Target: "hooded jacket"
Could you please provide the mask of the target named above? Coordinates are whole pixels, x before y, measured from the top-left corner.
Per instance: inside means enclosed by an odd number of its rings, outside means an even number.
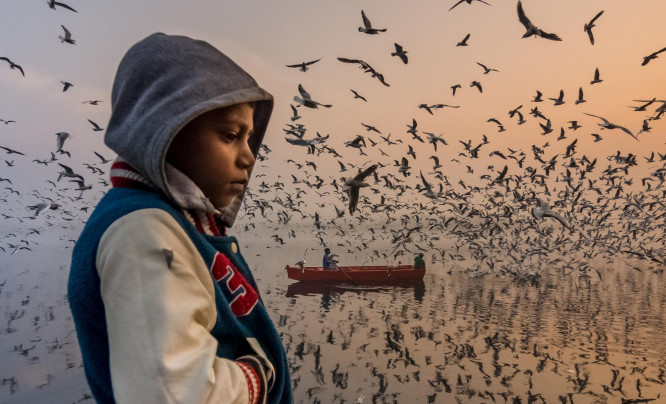
[[[97,402],[224,403],[288,403],[292,401],[288,364],[282,343],[257,291],[257,286],[235,238],[226,235],[224,228],[233,225],[244,195],[237,196],[228,207],[215,207],[191,179],[164,160],[174,138],[189,121],[210,110],[245,102],[253,102],[254,135],[250,138],[250,147],[256,158],[273,108],[272,96],[258,86],[254,79],[230,59],[206,42],[157,32],[131,47],[119,65],[112,91],[112,112],[104,142],[119,155],[111,168],[112,189],[103,197],[87,222],[74,248],[68,288],[68,295],[80,345],[86,377]]]

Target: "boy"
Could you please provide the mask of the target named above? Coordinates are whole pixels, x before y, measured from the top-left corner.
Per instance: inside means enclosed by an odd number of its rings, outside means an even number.
[[[104,142],[119,155],[111,169],[112,189],[104,196],[89,219],[73,251],[68,296],[81,348],[86,377],[96,400],[102,403],[292,403],[288,364],[283,345],[257,291],[257,286],[234,237],[226,236],[224,228],[233,225],[271,114],[274,100],[243,69],[206,42],[158,33],[145,38],[129,50],[118,67],[112,93],[112,113]]]
[[[325,248],[322,264],[322,269],[325,270],[333,270],[331,261],[330,252],[330,248]]]
[[[423,253],[419,253],[416,257],[415,255],[413,269],[425,269],[425,262],[423,258],[424,254]]]

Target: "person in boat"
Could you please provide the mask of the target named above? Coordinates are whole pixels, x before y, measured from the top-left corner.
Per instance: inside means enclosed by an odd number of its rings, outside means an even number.
[[[323,270],[335,270],[337,269],[332,259],[332,256],[330,248],[325,248],[322,265]]]
[[[423,258],[424,254],[423,253],[419,253],[416,257],[415,255],[413,269],[425,269],[425,262]]]
[[[257,290],[257,285],[235,237],[225,234],[237,216],[274,106],[272,95],[260,87],[248,73],[209,43],[185,37],[156,33],[133,45],[119,64],[112,92],[112,110],[104,142],[119,155],[110,169],[112,189],[102,198],[87,222],[74,248],[68,287],[68,297],[81,350],[85,375],[97,403],[289,403],[293,401],[288,361],[282,341]]]

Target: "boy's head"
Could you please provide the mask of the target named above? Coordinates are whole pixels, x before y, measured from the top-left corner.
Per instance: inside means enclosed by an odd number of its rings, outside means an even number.
[[[255,162],[255,157],[249,145],[253,132],[253,105],[249,103],[241,103],[209,111],[190,121],[174,138],[167,152],[166,160],[194,181],[216,208],[229,206],[235,197],[243,194]]]
[[[325,248],[325,254],[330,254],[330,248]]]
[[[273,97],[259,86],[253,78],[232,60],[208,43],[186,37],[156,33],[140,41],[129,49],[119,65],[112,91],[112,112],[105,136],[105,143],[140,173],[148,178],[171,199],[184,208],[225,209],[222,219],[228,227],[232,224],[240,207],[243,181],[247,181],[267,128],[273,107]],[[195,183],[204,194],[184,192],[173,184],[181,184],[180,177],[172,172],[171,165]],[[244,139],[237,143],[223,143],[223,139],[235,131]],[[213,143],[212,131],[231,131],[219,134]],[[231,200],[225,196],[233,193]]]

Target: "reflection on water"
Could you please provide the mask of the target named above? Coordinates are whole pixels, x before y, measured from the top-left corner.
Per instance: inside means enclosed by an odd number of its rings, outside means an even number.
[[[459,271],[448,275],[426,275],[425,284],[418,287],[368,287],[290,284],[284,293],[273,293],[263,299],[279,314],[278,325],[290,358],[297,402],[343,403],[348,402],[448,403],[531,402],[573,403],[666,401],[666,301],[663,277],[650,273],[609,272],[604,280],[595,283],[549,277],[536,286],[518,286],[510,280],[488,276],[473,278]]]
[[[286,279],[283,267],[269,264],[292,258],[274,257],[254,260],[261,293],[286,347],[292,371],[296,403],[530,403],[618,403],[654,399],[653,403],[666,402],[666,291],[663,274],[608,268],[602,280],[547,276],[537,285],[522,285],[490,275],[473,277],[455,268],[429,268],[423,283],[406,286],[317,286],[293,283]],[[0,323],[0,403],[51,403],[92,402],[82,371],[80,355],[65,295],[67,265],[54,268],[50,261],[69,252],[53,250],[53,254],[36,255],[29,266],[0,262],[0,302],[4,317]]]

